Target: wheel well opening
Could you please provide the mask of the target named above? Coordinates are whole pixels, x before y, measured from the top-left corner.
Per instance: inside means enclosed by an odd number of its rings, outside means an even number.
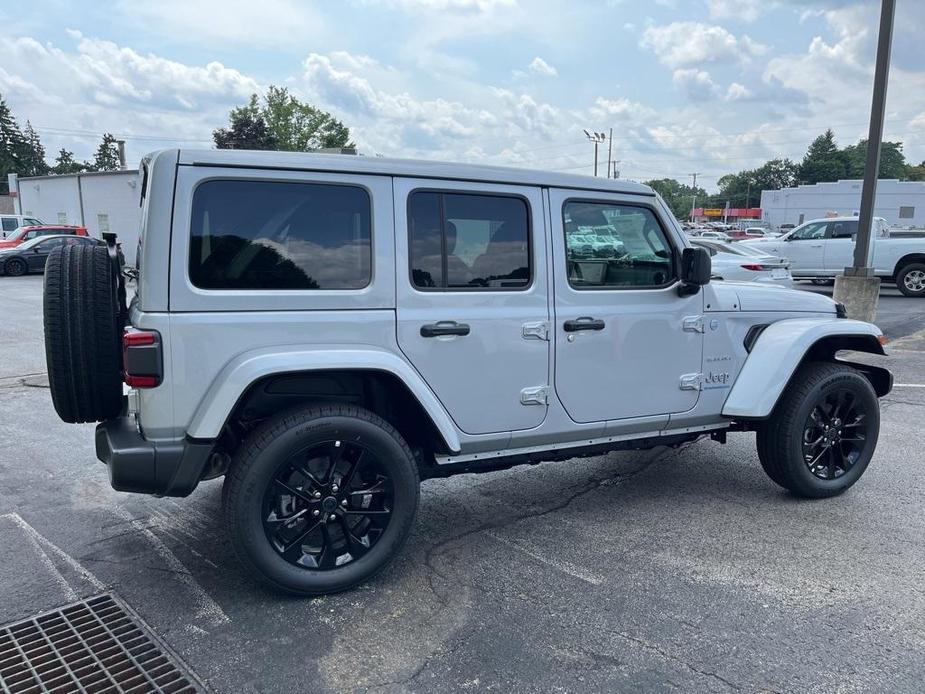
[[[241,397],[229,416],[220,438],[226,450],[232,450],[254,428],[267,419],[283,411],[302,405],[329,403],[351,404],[363,407],[377,414],[394,426],[413,450],[437,454],[449,452],[443,438],[428,414],[403,382],[392,373],[372,370],[323,370],[277,374],[264,377],[252,384]]]
[[[904,267],[910,264],[917,263],[921,263],[925,264],[925,253],[912,253],[904,256],[897,262],[893,275],[894,279],[897,279]]]

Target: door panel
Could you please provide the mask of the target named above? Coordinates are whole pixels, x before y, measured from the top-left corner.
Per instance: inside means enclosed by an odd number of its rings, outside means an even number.
[[[824,253],[824,267],[829,274],[835,273],[840,274],[847,267],[853,264],[853,257],[858,224],[857,220],[841,220],[828,223]]]
[[[703,292],[681,298],[672,279],[674,267],[665,271],[653,245],[648,252],[642,242],[653,232],[679,250],[681,241],[659,221],[654,203],[636,196],[595,194],[588,202],[606,202],[610,207],[598,209],[626,211],[626,219],[606,213],[604,221],[584,212],[584,219],[576,219],[569,201],[575,196],[574,191],[550,190],[551,227],[555,289],[555,386],[557,395],[571,418],[582,423],[683,412],[696,406],[700,389],[681,389],[681,376],[700,375],[704,335],[696,328],[684,330],[685,318],[692,318],[695,326],[703,310]],[[615,244],[616,252],[610,252],[608,245]]]
[[[398,343],[403,352],[435,392],[461,430],[470,435],[534,428],[543,422],[547,408],[542,394],[530,391],[549,385],[549,344],[542,328],[549,318],[544,208],[538,188],[395,178],[394,183],[396,234]],[[521,266],[529,258],[529,270]]]

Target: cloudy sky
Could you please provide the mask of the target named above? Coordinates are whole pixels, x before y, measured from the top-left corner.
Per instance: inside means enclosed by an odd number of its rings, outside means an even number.
[[[20,121],[31,120],[51,154],[63,146],[87,158],[104,130],[126,139],[131,164],[147,151],[165,146],[210,147],[212,129],[225,124],[227,111],[270,84],[286,85],[300,97],[333,112],[350,127],[362,153],[484,162],[590,174],[594,155],[581,129],[613,130],[614,155],[623,177],[638,180],[667,176],[685,180],[690,171],[702,172],[699,181],[711,189],[720,175],[778,156],[800,157],[813,136],[830,126],[844,145],[866,135],[879,9],[879,0],[345,0],[330,2],[302,0],[116,0],[104,3],[70,0],[33,0],[0,8],[0,91]],[[909,160],[925,160],[925,1],[898,0],[886,138],[904,141]]]

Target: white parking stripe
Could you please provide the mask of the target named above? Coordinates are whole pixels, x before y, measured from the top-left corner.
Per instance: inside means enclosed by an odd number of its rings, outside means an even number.
[[[894,387],[918,388],[925,388],[925,384],[908,384],[894,383]]]
[[[499,542],[514,548],[536,560],[571,576],[593,585],[600,585],[604,582],[603,578],[583,568],[566,561],[558,559],[554,559],[544,552],[540,548],[521,540],[512,540],[498,535],[490,530],[484,533]]]

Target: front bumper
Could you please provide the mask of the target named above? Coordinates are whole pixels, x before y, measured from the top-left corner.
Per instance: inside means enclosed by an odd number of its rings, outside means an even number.
[[[176,442],[156,442],[147,440],[139,430],[133,417],[122,416],[100,423],[96,429],[95,440],[97,457],[108,466],[111,485],[115,490],[167,496],[187,496],[196,488],[207,465],[214,446],[213,441],[194,441],[189,439]]]

